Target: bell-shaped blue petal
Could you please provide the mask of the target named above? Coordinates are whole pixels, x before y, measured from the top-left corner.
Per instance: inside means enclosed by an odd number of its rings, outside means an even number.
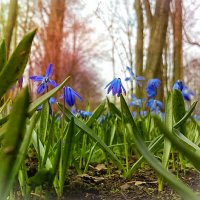
[[[112,95],[115,96],[117,93],[118,98],[120,96],[123,91],[126,96],[126,91],[121,82],[121,79],[120,78],[116,78],[114,79],[109,83],[106,85],[105,90],[108,86],[107,94],[111,92],[109,91],[112,91]]]
[[[75,103],[76,98],[77,98],[81,101],[83,101],[83,98],[76,92],[70,87],[65,87],[64,90],[64,95],[62,95],[62,97],[64,96],[66,104],[67,103],[71,108]]]
[[[156,79],[150,79],[148,82],[146,89],[146,91],[148,98],[154,98],[156,96],[157,92],[157,88],[159,88],[161,83],[161,81],[160,80],[155,78]]]

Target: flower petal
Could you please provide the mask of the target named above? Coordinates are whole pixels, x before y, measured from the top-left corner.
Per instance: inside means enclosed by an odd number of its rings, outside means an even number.
[[[57,87],[59,85],[54,81],[49,79],[48,83],[54,87]]]
[[[53,71],[53,65],[51,64],[49,64],[46,71],[46,76],[49,77],[52,75]]]
[[[46,90],[47,86],[46,84],[42,83],[42,85],[41,83],[37,89],[37,93],[40,94],[41,94]]]
[[[39,82],[43,81],[44,77],[42,76],[30,76],[29,78],[34,81]]]

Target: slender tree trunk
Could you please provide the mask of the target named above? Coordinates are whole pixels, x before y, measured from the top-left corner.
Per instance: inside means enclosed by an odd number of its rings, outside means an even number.
[[[59,79],[60,74],[62,73],[62,69],[60,69],[60,60],[61,48],[63,37],[63,28],[65,12],[65,0],[51,0],[50,11],[49,19],[47,27],[45,31],[46,31],[46,38],[44,34],[44,38],[45,56],[43,62],[43,66],[45,69],[48,63],[52,63],[54,65],[54,69],[57,68],[54,71],[55,80],[58,81]]]
[[[156,3],[155,13],[151,27],[150,33],[150,37],[147,55],[147,61],[146,65],[145,76],[147,79],[156,78],[161,78],[162,76],[162,71],[161,67],[162,61],[162,55],[163,49],[165,42],[168,20],[170,0],[157,0]]]
[[[174,62],[173,71],[173,83],[177,80],[181,80],[183,77],[183,59],[182,42],[182,0],[174,0],[175,6],[175,12],[176,13],[172,14],[172,19],[174,35],[173,34],[174,44],[173,61]]]
[[[4,32],[5,39],[7,51],[7,56],[9,56],[10,48],[13,32],[16,22],[17,17],[17,13],[18,1],[16,0],[10,0],[9,9],[8,17]]]
[[[150,28],[153,20],[153,17],[151,11],[149,0],[143,0],[143,2],[146,14],[147,19],[147,23]]]
[[[155,13],[153,17],[151,17],[152,22],[150,22],[150,35],[149,44],[147,52],[147,59],[145,72],[145,76],[147,80],[154,78],[159,78],[162,82],[162,84],[158,93],[157,98],[161,100],[164,98],[163,79],[163,66],[164,66],[162,57],[163,53],[164,45],[165,47],[167,29],[168,23],[168,19],[170,8],[170,0],[156,0],[156,2]]]
[[[144,27],[143,20],[143,11],[142,7],[141,0],[135,0],[135,6],[137,21],[137,36],[135,50],[135,57],[136,55],[135,61],[136,75],[139,76],[137,75],[141,76],[143,73],[143,52],[144,44],[143,37],[144,39],[143,32]],[[142,90],[137,85],[136,88],[136,95],[137,97],[141,97],[142,95]]]

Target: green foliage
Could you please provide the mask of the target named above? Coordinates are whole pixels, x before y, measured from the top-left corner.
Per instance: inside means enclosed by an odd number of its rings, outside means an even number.
[[[0,72],[1,72],[5,64],[6,60],[6,49],[5,40],[3,40],[0,45]]]
[[[137,147],[146,160],[153,168],[155,170],[175,189],[184,199],[199,199],[199,197],[195,194],[194,194],[192,190],[185,185],[178,179],[175,176],[168,172],[168,170],[162,166],[162,164],[154,157],[152,153],[149,152],[143,140],[142,140],[140,132],[135,123],[133,119],[129,109],[122,95],[120,96],[121,104],[121,108],[124,115],[122,116],[124,117],[127,124],[127,128],[129,132],[133,134],[135,141],[135,143]],[[168,131],[169,132],[167,128],[166,131]],[[161,128],[161,126],[158,127]]]
[[[6,92],[22,75],[26,66],[31,48],[31,46],[36,30],[34,30],[25,35],[16,48],[9,59],[8,60],[4,65],[3,68],[1,65],[0,78],[0,86],[1,84],[0,91],[0,97],[1,99]],[[5,55],[5,48],[3,47],[2,46],[1,50]],[[3,64],[3,59],[1,59],[1,63]]]
[[[27,112],[29,104],[29,97],[28,88],[26,87],[19,95],[16,99],[15,103],[14,103],[11,115],[8,121],[8,123],[4,137],[2,146],[0,154],[0,164],[1,162],[0,169],[0,195],[2,199],[5,199],[9,192],[12,186],[14,179],[13,179],[17,174],[17,169],[15,169],[15,167],[19,161],[17,158],[18,158],[19,153],[23,153],[24,155],[24,152],[20,152],[20,149],[24,139],[26,123],[25,123],[27,115]],[[22,150],[26,151],[26,147]]]

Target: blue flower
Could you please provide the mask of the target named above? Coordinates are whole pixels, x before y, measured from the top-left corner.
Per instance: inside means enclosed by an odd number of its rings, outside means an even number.
[[[178,80],[174,83],[173,87],[173,91],[175,89],[182,91],[184,87],[184,83],[183,85],[182,81]]]
[[[52,115],[52,109],[51,105],[56,103],[56,99],[53,97],[52,97],[48,100],[49,106],[49,114]],[[39,105],[41,106],[38,106],[37,111],[40,111],[43,107],[43,105]]]
[[[133,95],[132,96],[132,100],[129,104],[129,106],[135,106],[142,107],[143,102],[146,100],[145,98],[141,99],[138,98]]]
[[[148,106],[151,110],[152,111],[157,113],[159,111],[161,111],[159,110],[163,108],[163,103],[161,101],[153,99],[149,99],[146,105],[147,108]]]
[[[83,98],[76,92],[70,87],[64,87],[64,94],[62,94],[60,98],[65,98],[65,102],[71,107],[75,104],[75,101],[77,97],[80,101],[83,101]]]
[[[79,113],[82,118],[85,119],[88,117],[92,116],[92,112],[81,110],[80,109]]]
[[[53,70],[53,65],[51,64],[49,64],[47,68],[45,76],[30,76],[29,78],[35,82],[40,82],[42,83],[38,86],[37,91],[38,94],[42,94],[48,87],[49,84],[53,86],[53,87],[57,87],[59,85],[54,81],[49,78],[52,76]]]
[[[187,86],[182,83],[182,81],[178,80],[177,80],[173,86],[173,89],[176,89],[181,91],[182,93],[183,98],[187,101],[191,101],[191,97],[196,95],[194,93],[194,92],[187,87]]]
[[[149,80],[147,85],[146,90],[148,98],[154,98],[156,96],[157,92],[157,88],[159,88],[161,83],[162,82],[158,79],[152,79],[150,80]]]
[[[114,79],[109,83],[106,85],[105,90],[108,86],[107,95],[112,89],[112,94],[113,96],[117,94],[118,98],[122,92],[122,89],[126,96],[126,91],[121,82],[121,79],[120,78],[116,78]]]
[[[126,68],[130,75],[130,77],[126,77],[125,80],[126,81],[131,81],[135,80],[137,85],[141,87],[142,86],[142,82],[139,82],[146,79],[142,76],[136,76],[133,72],[131,68],[127,66]]]

